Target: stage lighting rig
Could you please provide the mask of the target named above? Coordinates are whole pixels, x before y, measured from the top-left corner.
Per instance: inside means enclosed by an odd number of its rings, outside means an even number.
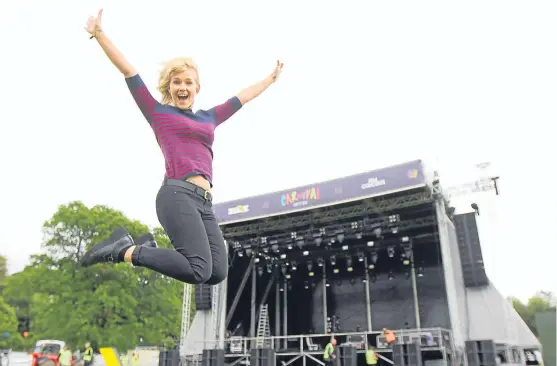
[[[395,254],[395,248],[393,246],[389,246],[387,249],[387,253],[389,258],[393,258]]]
[[[319,267],[323,267],[324,263],[324,259],[322,258],[318,258],[317,261]]]
[[[294,271],[298,270],[297,269],[297,262],[295,261],[291,261],[291,269]]]
[[[364,253],[363,252],[359,252],[358,251],[357,256],[359,262],[363,262],[365,257]]]
[[[352,258],[349,256],[347,256],[346,259],[346,264],[347,270],[348,272],[352,272],[353,271],[352,262]]]
[[[424,268],[422,267],[418,267],[417,272],[417,276],[419,277],[423,277],[424,275]]]
[[[332,255],[330,258],[330,262],[332,266],[335,266],[336,264],[336,256]]]
[[[375,242],[373,241],[368,241],[366,245],[368,246],[366,247],[373,247],[375,246]]]

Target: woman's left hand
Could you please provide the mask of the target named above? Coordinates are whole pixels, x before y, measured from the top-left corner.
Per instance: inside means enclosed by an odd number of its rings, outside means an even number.
[[[284,64],[278,60],[277,59],[277,64],[275,69],[271,75],[273,82],[275,82],[278,78],[279,77],[282,70],[282,68]]]

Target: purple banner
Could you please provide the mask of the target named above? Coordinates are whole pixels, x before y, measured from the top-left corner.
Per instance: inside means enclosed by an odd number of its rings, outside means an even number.
[[[278,192],[215,204],[214,211],[219,224],[246,221],[263,217],[306,210],[321,206],[336,204],[385,194],[397,191],[406,190],[425,185],[424,173],[422,164],[419,160],[355,175]]]

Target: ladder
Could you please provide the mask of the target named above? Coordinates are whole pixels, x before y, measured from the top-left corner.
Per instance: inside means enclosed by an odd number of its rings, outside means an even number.
[[[257,336],[256,341],[256,348],[263,348],[270,347],[270,332],[269,323],[268,308],[268,304],[263,304],[265,305],[261,305],[258,322]]]

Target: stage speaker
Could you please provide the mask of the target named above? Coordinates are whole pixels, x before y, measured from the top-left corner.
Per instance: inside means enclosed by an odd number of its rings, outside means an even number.
[[[422,357],[420,344],[416,343],[409,344],[395,344],[392,346],[393,352],[393,361],[395,366],[422,366]]]
[[[224,349],[204,349],[202,355],[202,366],[224,366],[225,364],[225,354]]]
[[[159,354],[159,366],[179,366],[180,360],[179,354],[178,350],[172,350],[168,351],[161,351]]]
[[[495,343],[491,340],[484,340],[482,341],[466,341],[465,344],[466,354],[469,366],[495,366],[497,362],[496,361],[497,356]]]
[[[250,366],[276,366],[276,361],[275,350],[270,348],[252,348],[250,356]]]
[[[205,284],[199,284],[195,286],[195,292],[196,310],[211,310],[212,306],[211,302],[212,298],[212,286]]]
[[[358,362],[357,361],[357,352],[354,346],[342,346],[338,348],[339,350],[337,357],[338,359],[336,366],[357,366]]]

